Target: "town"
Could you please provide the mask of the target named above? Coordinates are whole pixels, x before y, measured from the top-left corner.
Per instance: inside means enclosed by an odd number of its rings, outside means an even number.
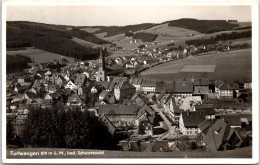
[[[48,109],[60,104],[65,111],[78,109],[83,112],[87,111],[98,118],[106,127],[111,135],[117,137],[119,149],[123,151],[160,152],[197,150],[206,151],[218,151],[229,150],[252,145],[252,107],[245,105],[252,104],[252,84],[250,80],[243,82],[230,82],[224,79],[212,80],[207,77],[201,77],[191,76],[170,81],[150,79],[140,76],[141,72],[154,66],[164,63],[194,56],[199,56],[247,48],[251,46],[245,44],[234,44],[225,42],[215,47],[190,45],[184,48],[181,47],[175,50],[147,49],[147,45],[142,44],[133,50],[141,56],[132,56],[109,58],[107,47],[100,47],[99,59],[84,61],[75,59],[72,63],[63,58],[48,63],[40,64],[35,63],[33,57],[28,65],[31,67],[19,73],[13,73],[7,74],[6,91],[6,108],[7,118],[13,122],[15,136],[20,137],[24,129],[24,124],[27,119],[31,109]],[[108,47],[109,51],[122,48],[115,47]],[[187,69],[194,66],[188,65]],[[138,42],[137,39],[131,42]]]

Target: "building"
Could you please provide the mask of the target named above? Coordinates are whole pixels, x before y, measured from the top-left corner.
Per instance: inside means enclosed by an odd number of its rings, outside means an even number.
[[[196,79],[192,79],[194,87],[194,94],[199,94],[197,95],[204,94],[208,94],[209,92],[209,79],[207,78],[198,78]]]
[[[236,148],[241,146],[242,142],[241,138],[240,137],[235,130],[235,129],[230,127],[229,124],[228,124],[222,120],[217,120],[214,122],[205,122],[205,121],[201,124],[199,126],[204,136],[203,137],[203,143],[206,144],[207,148],[211,151],[214,151],[223,150]]]
[[[173,87],[174,85],[174,87],[172,91],[173,95],[176,97],[183,97],[183,98],[188,96],[192,96],[193,92],[193,86],[192,81],[182,80],[178,81],[175,81]]]
[[[200,105],[195,105],[195,110],[198,111],[203,111],[205,114],[205,119],[212,120],[216,119],[215,118],[215,115],[214,104],[204,104]]]
[[[205,120],[205,114],[203,112],[199,111],[185,111],[187,112],[182,112],[180,117],[179,124],[179,129],[183,135],[196,135],[201,132],[200,131],[198,127],[199,124]]]
[[[136,91],[140,91],[141,90],[141,86],[143,79],[144,78],[134,78],[130,80],[130,82],[136,89]]]
[[[99,66],[97,73],[98,72],[96,79],[97,82],[102,81],[106,81],[106,77],[105,64],[105,55],[106,51],[105,53],[104,51],[101,47],[100,50],[100,56],[98,60]]]
[[[108,121],[117,129],[123,129],[128,126],[129,127],[134,127],[135,125],[135,120],[136,116],[137,106],[136,104],[128,105],[109,104],[105,104],[107,105],[100,105],[99,107],[98,114],[99,116],[104,115],[105,115]]]
[[[239,84],[237,83],[231,83],[224,81],[216,81],[215,84],[215,93],[217,94],[217,98],[236,98],[238,96],[239,92]]]
[[[114,90],[114,94],[116,98],[116,100],[121,101],[124,99],[129,99],[135,94],[136,90],[136,88],[127,81],[122,81],[124,82],[121,82],[117,85],[115,86]]]
[[[156,82],[157,81],[152,80],[144,79],[141,84],[141,91],[147,93],[154,93],[155,92]]]

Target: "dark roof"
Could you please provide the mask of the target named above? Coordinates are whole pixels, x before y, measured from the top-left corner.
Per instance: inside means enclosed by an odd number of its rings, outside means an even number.
[[[123,82],[119,82],[119,84],[115,86],[115,88],[124,89],[134,89],[136,88],[127,81],[121,81]]]
[[[99,115],[103,114],[108,115],[136,115],[137,107],[137,105],[136,104],[128,105],[109,104],[105,105],[100,105],[99,108],[98,113]]]
[[[127,81],[127,77],[113,77],[113,82],[114,82],[118,83],[123,81]]]
[[[209,128],[213,123],[214,125],[214,122],[210,120],[205,120],[199,124],[198,127],[201,131],[201,133],[202,131],[204,135],[206,135]]]
[[[195,105],[196,112],[197,111],[204,111],[205,113],[205,115],[214,115],[215,114],[214,105],[215,104],[203,104],[201,105]]]
[[[203,142],[206,143],[209,149],[215,151],[219,149],[221,145],[224,140],[224,137],[226,133],[227,130],[228,132],[227,127],[229,127],[227,123],[221,120],[216,120],[216,122],[210,126],[208,131],[206,135],[203,139]]]
[[[86,79],[86,76],[83,74],[77,74],[77,76],[75,80],[75,83],[80,84],[84,84]]]
[[[226,122],[231,126],[241,126],[241,120],[239,115],[222,115],[221,118],[222,119]]]
[[[99,95],[99,96],[104,98],[109,92],[110,91],[103,90]]]
[[[30,98],[37,98],[38,96],[38,95],[32,92],[27,92],[26,95]]]
[[[141,85],[141,84],[143,80],[142,78],[133,78],[130,83],[134,85]]]
[[[156,82],[157,81],[153,80],[144,79],[141,84],[141,86],[154,86],[155,87],[156,86]]]
[[[101,82],[97,82],[97,83],[106,89],[111,90],[113,90],[114,86],[115,88],[116,83],[112,81],[99,81]]]
[[[80,98],[76,93],[74,93],[69,97],[67,102],[82,102],[83,104],[83,102]]]
[[[224,82],[220,83],[221,84],[217,87],[221,90],[234,90],[239,89],[239,84],[237,83],[233,83]]]
[[[175,81],[174,86],[174,92],[177,93],[192,93],[193,91],[193,85],[191,81],[188,81],[183,80],[179,81]]]
[[[160,101],[166,93],[164,90],[163,92],[162,92],[158,95],[156,99],[158,100],[156,101]]]
[[[194,79],[194,85],[197,86],[208,86],[209,84],[209,79],[207,78],[198,78]]]
[[[168,91],[172,91],[174,88],[174,83],[172,82],[162,81],[158,81],[160,82],[156,82],[155,91],[157,92]]]
[[[182,112],[183,111],[179,108],[180,107],[176,105],[176,102],[174,97],[171,98],[172,102],[175,115],[177,113],[178,114]]]
[[[188,112],[182,112],[182,116],[184,125],[186,127],[198,127],[199,124],[205,120],[205,114],[200,112],[194,111],[190,112],[186,111]]]

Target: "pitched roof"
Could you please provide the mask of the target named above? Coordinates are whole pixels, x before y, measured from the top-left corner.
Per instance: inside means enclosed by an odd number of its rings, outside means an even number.
[[[110,91],[103,90],[99,95],[99,96],[104,98],[109,92]]]
[[[191,81],[188,81],[183,80],[179,81],[175,81],[174,86],[174,92],[179,93],[192,93],[193,91],[193,85]]]
[[[214,105],[215,104],[203,104],[201,105],[195,105],[196,112],[197,111],[204,111],[205,113],[205,115],[214,115],[215,114]]]
[[[141,85],[142,84],[143,78],[133,78],[130,82],[131,84],[136,85]]]
[[[201,133],[202,131],[204,135],[206,135],[209,128],[213,123],[214,125],[214,122],[210,120],[206,120],[208,119],[205,120],[198,125],[198,127],[201,131]]]
[[[161,100],[166,93],[164,90],[163,92],[162,92],[158,95],[156,99],[159,101]]]
[[[112,81],[99,81],[101,82],[96,82],[103,87],[108,90],[113,90],[114,86],[115,88],[116,83]]]
[[[221,90],[234,90],[239,89],[239,84],[237,83],[233,83],[223,82],[217,87]]]
[[[86,76],[83,74],[77,74],[77,76],[75,80],[75,83],[80,84],[84,84],[86,79]]]
[[[157,81],[153,80],[144,79],[141,84],[141,86],[154,86],[155,87],[156,86],[156,82]]]
[[[229,127],[227,123],[221,120],[216,120],[215,123],[210,126],[208,131],[206,135],[203,139],[203,142],[206,143],[210,150],[211,150],[215,151],[219,149],[224,139],[225,134],[227,134],[226,131],[227,131],[227,127]]]
[[[185,127],[198,127],[199,124],[205,120],[205,114],[200,112],[194,111],[190,112],[186,111],[187,112],[183,112],[181,113],[182,115],[183,122]]]
[[[76,93],[74,93],[69,97],[67,102],[82,102],[83,104],[83,102],[80,98]]]
[[[221,118],[222,119],[226,122],[231,126],[241,126],[241,120],[239,115],[222,115]]]
[[[156,91],[157,92],[168,91],[172,91],[174,88],[174,83],[173,82],[161,81],[160,82],[156,82],[155,92]]]
[[[124,89],[134,89],[136,88],[127,81],[121,81],[123,82],[119,82],[119,84],[115,86],[115,88]]]
[[[117,82],[118,83],[123,81],[127,81],[127,77],[119,77],[115,76],[117,77],[113,77],[113,82]]]
[[[105,105],[100,105],[99,108],[98,113],[99,115],[103,114],[108,115],[136,115],[137,106],[136,104],[128,105],[109,104]]]
[[[176,101],[174,97],[171,98],[174,111],[175,115],[177,112],[178,114],[182,112],[183,111],[179,108],[180,107],[176,105]]]
[[[194,79],[194,85],[197,86],[208,86],[209,84],[209,79],[207,78],[198,78]]]

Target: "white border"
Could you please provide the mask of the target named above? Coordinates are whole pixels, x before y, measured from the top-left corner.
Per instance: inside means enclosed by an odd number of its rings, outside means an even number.
[[[254,164],[259,162],[259,64],[259,36],[258,29],[259,31],[258,15],[259,17],[258,8],[258,0],[217,0],[201,0],[195,2],[191,0],[127,0],[122,1],[118,0],[77,0],[72,2],[72,0],[54,1],[46,0],[48,1],[38,0],[26,0],[21,1],[17,0],[4,0],[2,3],[2,162],[5,163],[61,163],[65,164],[78,163],[93,163],[106,164],[110,163],[123,164],[128,164],[132,163],[145,164],[149,163],[152,164],[189,164],[187,163],[196,164],[219,164],[223,163],[228,164]],[[6,112],[5,110],[6,104],[6,48],[5,44],[6,38],[6,12],[7,6],[30,6],[28,5],[39,6],[88,6],[139,6],[143,5],[148,6],[176,6],[180,5],[185,6],[217,6],[230,5],[234,6],[243,5],[247,5],[251,6],[252,16],[252,77],[253,91],[252,96],[253,102],[252,106],[253,112],[253,144],[252,159],[241,159],[237,158],[223,159],[196,159],[172,158],[138,159],[92,159],[94,158],[88,159],[6,159],[6,136],[4,136],[6,131]]]

